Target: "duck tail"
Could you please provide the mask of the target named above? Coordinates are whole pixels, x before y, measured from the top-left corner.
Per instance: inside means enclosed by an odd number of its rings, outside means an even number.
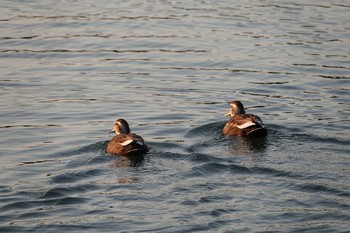
[[[267,136],[267,131],[265,127],[259,126],[257,127],[252,127],[249,131],[248,129],[247,136],[251,138],[263,137]]]

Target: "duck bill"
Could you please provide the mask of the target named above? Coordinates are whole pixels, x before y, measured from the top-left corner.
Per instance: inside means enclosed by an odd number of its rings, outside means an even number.
[[[224,114],[225,117],[230,116],[231,116],[230,112],[226,113],[228,114]]]
[[[108,131],[108,133],[115,133],[115,130],[110,130],[112,131]]]

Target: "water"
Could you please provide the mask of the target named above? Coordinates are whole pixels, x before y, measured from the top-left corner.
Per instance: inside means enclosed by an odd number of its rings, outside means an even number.
[[[348,232],[350,228],[349,198],[350,110],[350,29],[349,2],[345,0],[333,1],[233,1],[78,1],[4,1],[0,2],[0,70],[1,145],[0,202],[0,232],[135,232],[139,231],[164,232]],[[220,136],[230,101],[238,99],[244,103],[248,111],[259,115],[267,126],[270,133],[266,139],[251,141]],[[142,161],[132,161],[122,157],[109,156],[104,151],[114,120],[121,117],[127,119],[133,131],[142,135],[152,150]]]

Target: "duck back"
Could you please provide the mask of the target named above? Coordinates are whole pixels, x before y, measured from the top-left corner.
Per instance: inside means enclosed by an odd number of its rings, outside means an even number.
[[[129,133],[131,134],[121,134],[117,135],[111,139],[107,146],[106,151],[107,153],[112,154],[129,156],[134,155],[141,155],[146,154],[149,150],[149,149],[145,143],[141,136],[135,134]]]
[[[223,129],[223,135],[225,136],[229,135],[245,137],[249,137],[253,138],[258,137],[263,137],[267,135],[267,131],[262,121],[258,116],[251,114],[239,114],[241,115],[236,115],[231,117],[230,119],[225,125]]]

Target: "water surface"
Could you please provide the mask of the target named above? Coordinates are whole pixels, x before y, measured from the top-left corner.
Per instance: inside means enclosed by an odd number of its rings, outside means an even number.
[[[140,231],[163,232],[346,232],[350,229],[349,197],[350,91],[350,28],[349,3],[344,0],[331,3],[327,1],[230,1],[98,1],[29,1],[1,1],[0,6],[0,70],[0,121],[1,168],[0,181],[0,228],[2,232],[50,231],[71,232],[135,232]],[[269,134],[266,139],[248,140],[222,137],[221,132],[230,100],[242,100],[248,111],[259,115],[268,127]],[[107,134],[116,118],[127,118],[133,131],[143,136],[152,151],[142,160],[137,161],[105,154],[104,149],[112,135]]]

